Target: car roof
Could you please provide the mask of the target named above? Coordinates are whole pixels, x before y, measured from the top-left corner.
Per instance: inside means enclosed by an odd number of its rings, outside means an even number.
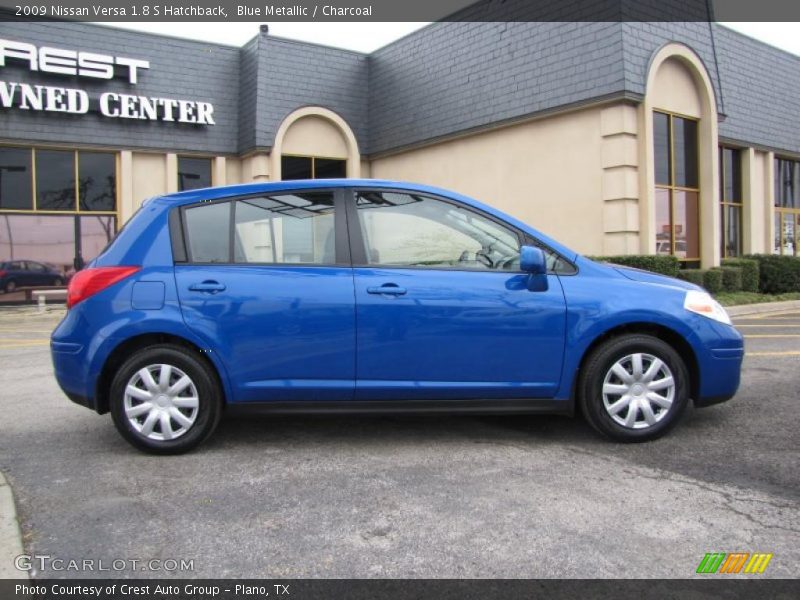
[[[205,200],[219,199],[232,196],[266,193],[338,188],[367,187],[395,188],[451,196],[452,192],[432,186],[407,182],[377,179],[338,179],[318,179],[290,180],[271,182],[260,182],[203,188],[173,193],[160,198],[173,204],[180,205]]]

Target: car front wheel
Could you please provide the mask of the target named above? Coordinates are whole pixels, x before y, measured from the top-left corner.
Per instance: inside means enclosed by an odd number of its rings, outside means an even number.
[[[611,339],[595,349],[587,359],[579,378],[579,399],[585,418],[599,432],[615,440],[625,442],[638,442],[656,439],[666,433],[677,424],[686,408],[689,392],[689,376],[684,362],[672,347],[661,339],[641,334],[630,334]]]
[[[217,426],[221,413],[222,397],[217,381],[206,362],[180,346],[162,345],[143,349],[136,353],[121,366],[114,377],[110,391],[110,408],[115,426],[124,438],[134,446],[147,452],[159,454],[177,454],[191,450],[209,437]]]

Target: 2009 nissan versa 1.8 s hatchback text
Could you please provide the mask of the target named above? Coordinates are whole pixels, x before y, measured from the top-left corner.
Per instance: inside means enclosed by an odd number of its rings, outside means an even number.
[[[52,335],[51,346],[57,381],[70,399],[102,414],[110,411],[120,433],[137,448],[156,453],[178,453],[196,446],[213,432],[224,410],[236,407],[275,412],[392,412],[573,413],[577,404],[594,429],[620,442],[656,439],[677,423],[691,398],[700,407],[731,399],[739,384],[744,343],[723,309],[701,288],[672,278],[590,261],[512,217],[461,195],[425,186],[374,180],[319,180],[253,184],[179,193],[147,201],[102,254],[70,281],[67,314]]]

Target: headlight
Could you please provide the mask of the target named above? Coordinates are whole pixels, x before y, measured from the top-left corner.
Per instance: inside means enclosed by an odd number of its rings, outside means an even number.
[[[691,290],[686,293],[684,304],[684,308],[689,311],[715,320],[731,326],[732,322],[724,308],[707,293],[695,290]]]

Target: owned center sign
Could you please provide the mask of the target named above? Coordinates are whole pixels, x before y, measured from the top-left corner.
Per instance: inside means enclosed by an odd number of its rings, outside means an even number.
[[[130,84],[138,84],[139,71],[151,68],[149,61],[102,54],[49,47],[37,47],[29,43],[0,39],[0,67],[6,67],[9,60],[25,64],[30,71],[61,75],[110,80],[117,76],[124,76]],[[104,92],[98,97],[98,110],[103,117],[151,121],[161,121],[205,125],[215,125],[212,103],[199,101],[134,95],[114,92]],[[84,89],[55,86],[32,85],[24,83],[0,80],[0,109],[16,108],[22,110],[78,114],[87,114],[90,110],[90,96]]]

